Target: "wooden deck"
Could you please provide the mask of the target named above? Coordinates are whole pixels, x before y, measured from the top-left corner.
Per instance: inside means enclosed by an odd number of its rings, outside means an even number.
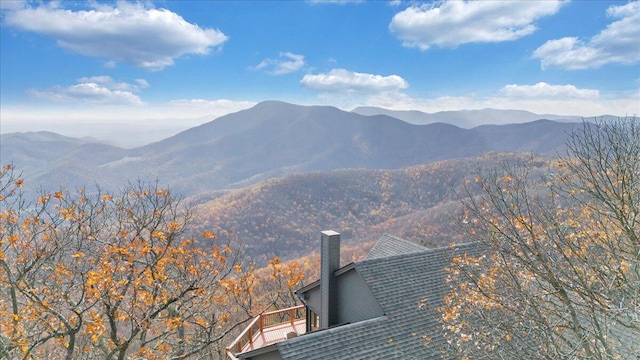
[[[295,321],[292,327],[289,323],[285,323],[265,328],[263,331],[254,334],[253,343],[248,343],[243,347],[242,352],[243,352],[259,348],[276,343],[277,342],[285,340],[287,333],[294,331],[299,335],[304,334],[306,326],[304,318],[303,319]]]
[[[233,360],[238,359],[233,355],[240,353],[270,345],[286,339],[288,333],[295,331],[298,335],[304,334],[306,329],[306,320],[304,315],[305,311],[304,306],[299,306],[290,308],[264,313],[256,317],[235,340],[230,346],[226,348],[227,358]]]

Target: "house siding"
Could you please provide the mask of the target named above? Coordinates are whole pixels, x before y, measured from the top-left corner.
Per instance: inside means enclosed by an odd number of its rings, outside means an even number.
[[[338,320],[340,324],[357,322],[378,317],[383,315],[383,311],[364,280],[360,274],[354,268],[340,275],[340,280],[338,283],[338,292],[340,296],[338,300]]]

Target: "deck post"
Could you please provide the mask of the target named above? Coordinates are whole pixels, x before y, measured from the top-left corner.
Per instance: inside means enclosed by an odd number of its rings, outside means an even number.
[[[295,311],[293,308],[289,310],[290,322],[291,327],[294,328],[295,328],[294,324],[295,316]]]

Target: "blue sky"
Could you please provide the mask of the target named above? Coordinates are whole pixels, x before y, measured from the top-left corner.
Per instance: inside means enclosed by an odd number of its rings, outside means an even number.
[[[594,116],[608,114],[623,116],[640,113],[640,3],[636,1],[436,1],[146,1],[142,2],[62,1],[0,1],[0,132],[51,130],[70,135],[105,135],[117,124],[122,132],[148,129],[167,135],[265,100],[279,100],[305,105],[332,105],[347,110],[363,105],[402,110],[436,111],[487,108],[527,110],[538,113]]]

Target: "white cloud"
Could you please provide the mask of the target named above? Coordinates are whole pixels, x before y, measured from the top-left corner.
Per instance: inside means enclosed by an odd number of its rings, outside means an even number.
[[[461,44],[470,43],[484,43],[508,41],[514,40],[530,34],[537,30],[535,23],[539,18],[557,13],[562,5],[562,1],[446,1],[420,5],[413,5],[395,15],[389,26],[390,31],[408,47],[417,47],[421,50],[426,50],[433,46],[444,48],[454,48]]]
[[[0,1],[0,10],[5,10],[7,9],[12,10],[19,9],[25,7],[26,3],[26,0],[7,0],[3,1]]]
[[[544,82],[540,82],[534,85],[521,85],[513,84],[504,86],[500,91],[500,95],[508,97],[533,98],[549,98],[584,99],[597,99],[599,96],[599,91],[592,89],[580,89],[573,85],[552,85]]]
[[[609,63],[632,64],[640,62],[640,2],[636,1],[624,5],[608,7],[607,15],[618,20],[613,22],[598,34],[586,41],[573,37],[567,37],[548,41],[534,51],[533,57],[541,60],[542,68],[556,67],[571,70],[597,68]]]
[[[94,76],[92,77],[84,77],[77,80],[77,84],[66,87],[59,86],[55,86],[44,91],[35,89],[28,90],[28,94],[32,96],[54,102],[73,103],[106,104],[125,105],[142,105],[143,101],[135,93],[150,85],[143,79],[136,79],[134,84],[123,82],[117,82],[108,76]]]
[[[189,117],[198,117],[207,116],[213,118],[230,113],[239,111],[254,106],[257,102],[249,101],[239,101],[224,99],[209,100],[203,99],[178,99],[167,102],[168,113],[174,113],[176,117],[179,114],[188,114]]]
[[[250,70],[261,70],[266,69],[267,73],[274,75],[282,75],[292,73],[302,69],[305,65],[304,55],[294,54],[290,52],[281,52],[278,59],[263,59],[258,65],[247,68]]]
[[[327,92],[365,93],[374,94],[396,91],[408,88],[408,83],[401,77],[397,75],[384,76],[365,73],[352,72],[344,69],[334,69],[327,73],[323,73],[314,75],[310,74],[305,75],[301,81],[301,85],[307,88],[320,91]]]
[[[305,75],[300,82],[303,87],[318,91],[317,100],[324,104],[346,109],[365,104],[374,104],[381,107],[391,107],[398,103],[406,103],[410,101],[410,97],[403,91],[410,86],[403,78],[397,75],[391,75],[385,76],[366,73],[353,72],[343,69],[334,69],[326,73]]]
[[[116,62],[111,60],[104,62],[103,66],[108,69],[112,69],[116,67]]]
[[[151,70],[160,70],[174,63],[174,59],[186,54],[208,54],[212,48],[226,42],[227,36],[215,29],[201,28],[184,20],[181,16],[166,9],[154,9],[139,3],[131,3],[120,1],[114,5],[99,5],[90,1],[94,8],[90,10],[73,11],[57,7],[57,2],[32,8],[27,7],[6,12],[5,20],[6,24],[25,30],[43,34],[56,39],[58,45],[67,50],[87,56],[107,58],[106,67],[115,67],[114,61],[120,61]]]
[[[149,87],[149,83],[144,79],[136,79],[133,81],[135,81],[139,88],[147,88]]]

